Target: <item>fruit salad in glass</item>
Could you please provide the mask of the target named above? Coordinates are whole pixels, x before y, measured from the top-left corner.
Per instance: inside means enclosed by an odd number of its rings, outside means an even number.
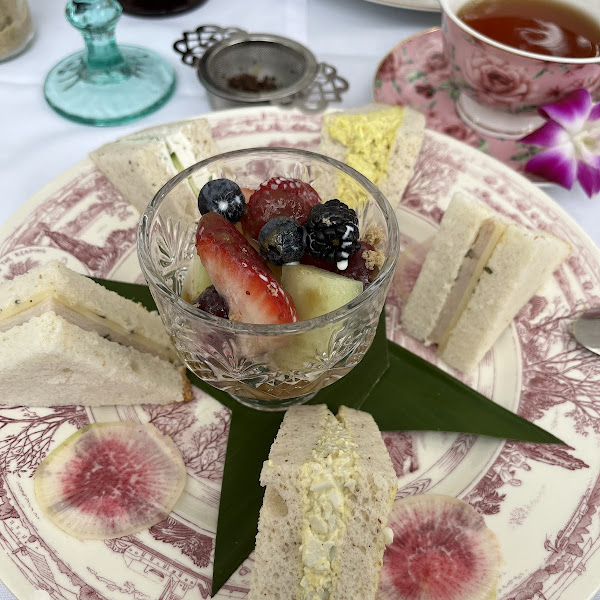
[[[360,361],[371,344],[394,270],[399,249],[399,231],[394,211],[377,187],[355,170],[335,160],[308,151],[278,148],[259,148],[223,153],[186,169],[167,183],[150,203],[141,220],[138,235],[138,253],[142,270],[178,353],[187,367],[207,383],[230,394],[242,404],[264,410],[280,410],[310,400],[319,390],[344,376]]]

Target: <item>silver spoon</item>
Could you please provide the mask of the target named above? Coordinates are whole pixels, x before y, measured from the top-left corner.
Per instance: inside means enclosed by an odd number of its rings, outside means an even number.
[[[571,329],[574,338],[583,346],[596,354],[600,354],[600,307],[594,307],[582,313],[574,322]]]

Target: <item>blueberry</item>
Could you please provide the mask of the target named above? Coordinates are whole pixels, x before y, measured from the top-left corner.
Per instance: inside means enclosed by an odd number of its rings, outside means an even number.
[[[296,262],[300,260],[304,253],[306,245],[306,235],[304,227],[291,217],[277,217],[267,222],[261,229],[258,237],[258,241],[261,255],[269,262],[275,265],[282,265],[287,263]]]
[[[221,215],[233,223],[240,221],[245,209],[245,198],[239,186],[233,181],[226,179],[215,179],[207,182],[200,191],[198,198],[198,206],[201,214],[205,214],[209,212],[215,212]]]

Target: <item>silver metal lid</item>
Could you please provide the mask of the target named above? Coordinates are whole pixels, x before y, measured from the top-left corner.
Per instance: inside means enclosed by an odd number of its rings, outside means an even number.
[[[349,88],[348,82],[339,76],[335,68],[325,63],[318,63],[314,55],[305,46],[291,39],[267,33],[249,33],[236,28],[223,29],[213,25],[200,26],[195,32],[184,32],[184,38],[175,42],[174,49],[181,54],[183,63],[196,67],[197,75],[209,94],[235,105],[262,104],[266,103],[296,106],[306,112],[318,112],[324,110],[330,102],[341,100],[341,94]]]

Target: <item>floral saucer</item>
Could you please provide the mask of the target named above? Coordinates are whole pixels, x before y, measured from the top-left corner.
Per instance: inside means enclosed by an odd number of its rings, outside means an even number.
[[[499,139],[482,134],[464,123],[456,112],[455,105],[459,92],[450,79],[448,63],[444,55],[441,29],[435,28],[404,40],[389,52],[379,65],[375,76],[374,87],[374,96],[376,101],[394,105],[408,105],[422,112],[426,117],[428,128],[455,138],[476,148],[494,157],[537,183],[548,183],[524,171],[525,164],[537,151],[536,147],[521,143],[517,140]]]

